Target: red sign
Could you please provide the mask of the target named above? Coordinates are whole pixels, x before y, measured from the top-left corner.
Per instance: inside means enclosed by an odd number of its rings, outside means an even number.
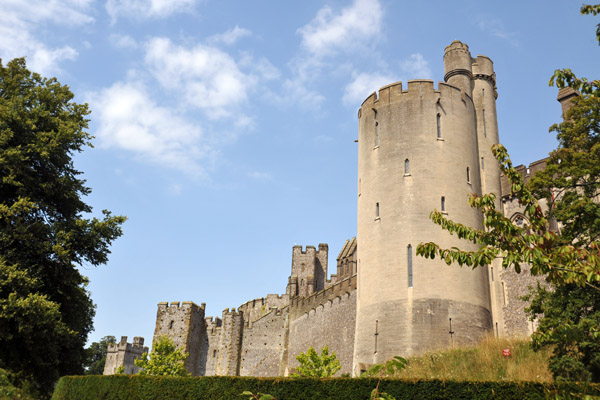
[[[508,348],[502,350],[502,355],[506,357],[512,356],[511,355],[511,350]]]

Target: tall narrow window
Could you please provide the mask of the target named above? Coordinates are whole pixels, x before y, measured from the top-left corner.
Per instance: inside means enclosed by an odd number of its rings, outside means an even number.
[[[470,177],[470,168],[468,167],[466,168],[466,172],[467,182],[469,183],[471,182]]]
[[[407,247],[407,254],[408,274],[408,287],[413,287],[413,275],[412,254],[412,246],[410,243]]]
[[[485,108],[482,112],[483,126],[484,133],[484,137],[487,137],[486,120],[485,113]]]
[[[405,167],[405,175],[409,175],[410,173],[410,164],[409,159],[405,159],[405,165],[404,163]]]
[[[380,214],[380,209],[379,202],[377,202],[376,205],[376,218],[379,218]]]
[[[485,94],[485,90],[486,89],[482,88],[482,98]]]
[[[361,193],[361,180],[359,177],[358,186],[358,194],[360,197]]]
[[[375,146],[379,146],[379,125],[377,121],[375,124]]]
[[[481,157],[481,168],[482,170],[485,169],[484,161],[484,157]]]
[[[441,116],[438,112],[437,117],[437,138],[440,139],[442,138],[441,129]]]
[[[444,212],[446,211],[446,200],[444,196],[442,196],[441,199],[441,211]]]
[[[490,267],[491,271],[491,280],[494,281],[494,272],[493,267]]]

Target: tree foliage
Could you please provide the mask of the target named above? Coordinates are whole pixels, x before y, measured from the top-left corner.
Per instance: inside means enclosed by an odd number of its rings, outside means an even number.
[[[93,342],[89,347],[85,349],[86,357],[84,365],[85,375],[103,375],[105,365],[108,345],[116,343],[116,338],[113,336],[105,336],[98,342]]]
[[[550,290],[539,285],[535,292],[529,295],[528,299],[531,303],[527,310],[531,316],[542,315],[536,332],[532,336],[533,344],[535,351],[549,346],[552,350],[548,366],[556,380],[584,381],[600,382],[600,333],[597,329],[600,325],[600,293],[588,287],[584,287],[569,284],[567,285],[556,285]]]
[[[90,144],[91,136],[86,132],[89,112],[87,105],[75,103],[70,89],[53,79],[47,79],[27,70],[24,59],[15,59],[4,65],[0,64],[0,276],[0,366],[13,372],[21,379],[35,381],[44,396],[60,375],[81,373],[85,357],[84,346],[92,325],[94,306],[86,289],[87,280],[76,267],[83,264],[95,266],[106,262],[111,242],[122,234],[120,226],[126,219],[104,210],[103,219],[83,217],[93,210],[81,198],[91,192],[74,166],[72,156]]]
[[[341,369],[341,365],[334,351],[330,356],[328,346],[323,347],[320,356],[312,346],[310,346],[306,353],[302,353],[296,357],[300,365],[297,367],[293,376],[301,376],[308,377],[325,378],[333,376],[338,371]]]
[[[479,249],[475,251],[465,251],[455,247],[444,249],[435,243],[420,243],[417,247],[417,254],[432,259],[439,255],[449,266],[454,262],[474,268],[490,264],[498,257],[502,257],[502,268],[514,268],[516,272],[521,273],[521,265],[528,264],[533,275],[543,275],[552,283],[564,284],[593,285],[600,281],[600,250],[598,242],[591,242],[586,246],[565,242],[557,232],[550,230],[547,213],[543,210],[531,189],[524,184],[523,178],[512,165],[505,148],[501,145],[495,145],[492,150],[500,165],[500,169],[507,177],[511,185],[511,195],[517,198],[524,208],[524,213],[529,225],[517,226],[499,210],[495,208],[495,194],[487,194],[480,196],[472,193],[469,197],[469,205],[483,212],[483,229],[473,228],[450,220],[438,211],[433,211],[430,216],[433,222],[439,225],[450,233],[479,245]]]
[[[190,375],[185,368],[184,364],[189,354],[182,353],[180,349],[177,349],[172,340],[168,336],[162,335],[153,345],[152,351],[149,356],[148,353],[144,353],[141,358],[134,361],[135,365],[141,368],[139,375],[145,375],[174,376],[188,376]]]

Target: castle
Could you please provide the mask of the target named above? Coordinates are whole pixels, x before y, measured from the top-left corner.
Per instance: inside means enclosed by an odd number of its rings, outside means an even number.
[[[340,373],[358,374],[373,364],[382,362],[396,355],[407,356],[458,345],[475,344],[490,333],[498,337],[531,335],[536,325],[523,314],[524,302],[520,299],[536,281],[526,270],[520,274],[502,268],[500,258],[486,268],[470,269],[447,265],[440,259],[429,260],[415,255],[416,246],[421,242],[433,241],[447,248],[454,246],[475,251],[476,245],[459,240],[433,224],[428,217],[433,209],[439,210],[455,221],[477,228],[482,228],[482,214],[468,205],[467,194],[498,193],[496,207],[517,224],[527,223],[522,208],[510,195],[510,189],[491,152],[492,145],[499,143],[496,110],[497,87],[492,61],[485,56],[472,57],[466,44],[454,40],[445,50],[444,61],[445,76],[436,89],[431,80],[410,80],[404,88],[400,81],[384,87],[367,97],[358,111],[358,204],[357,235],[345,243],[337,258],[337,273],[328,277],[328,245],[293,246],[291,273],[284,294],[251,300],[234,309],[224,309],[221,318],[205,317],[205,302],[199,306],[192,302],[159,303],[154,338],[166,334],[189,355],[185,367],[194,375],[282,376],[291,373],[298,364],[296,356],[311,346],[318,349],[328,344],[330,352],[335,352],[342,366]],[[518,167],[526,179],[545,165],[543,161]],[[572,94],[561,91],[559,98],[564,108]]]

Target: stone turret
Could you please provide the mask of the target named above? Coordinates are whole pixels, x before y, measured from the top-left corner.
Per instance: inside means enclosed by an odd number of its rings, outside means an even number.
[[[292,252],[292,262],[291,275],[289,278],[286,293],[289,297],[293,297],[298,296],[303,297],[307,297],[320,290],[324,289],[328,271],[328,244],[320,243],[317,250],[314,246],[306,246],[305,250],[300,246],[294,246]]]
[[[428,214],[434,209],[448,215],[449,219],[477,228],[482,228],[481,213],[468,206],[467,197],[470,193],[482,194],[477,107],[473,100],[473,61],[466,45],[456,41],[446,48],[445,61],[446,83],[439,82],[437,90],[430,80],[409,80],[405,90],[401,83],[387,85],[366,99],[359,110],[358,173],[359,182],[357,239],[358,279],[357,309],[353,372],[357,374],[368,365],[382,362],[396,355],[408,356],[457,344],[475,344],[492,328],[490,296],[487,270],[449,267],[440,259],[430,260],[415,256],[418,243],[433,241],[446,248],[456,246],[469,250],[476,250],[478,246],[464,242],[433,226]],[[489,76],[491,61],[478,57],[477,74]],[[453,335],[448,334],[450,318],[452,322]]]
[[[148,353],[148,347],[144,347],[144,337],[134,337],[133,343],[127,343],[127,336],[122,336],[119,343],[112,343],[108,345],[105,366],[103,374],[106,375],[111,375],[116,373],[119,367],[123,367],[123,373],[128,374],[136,374],[140,369],[134,364],[134,360],[140,358],[143,353]]]
[[[175,345],[185,353],[189,354],[185,364],[186,369],[193,375],[199,375],[200,371],[200,360],[206,358],[206,337],[205,304],[199,306],[192,302],[173,302],[169,305],[166,301],[158,304],[156,325],[154,335],[154,342],[161,336],[166,335],[172,339]]]

